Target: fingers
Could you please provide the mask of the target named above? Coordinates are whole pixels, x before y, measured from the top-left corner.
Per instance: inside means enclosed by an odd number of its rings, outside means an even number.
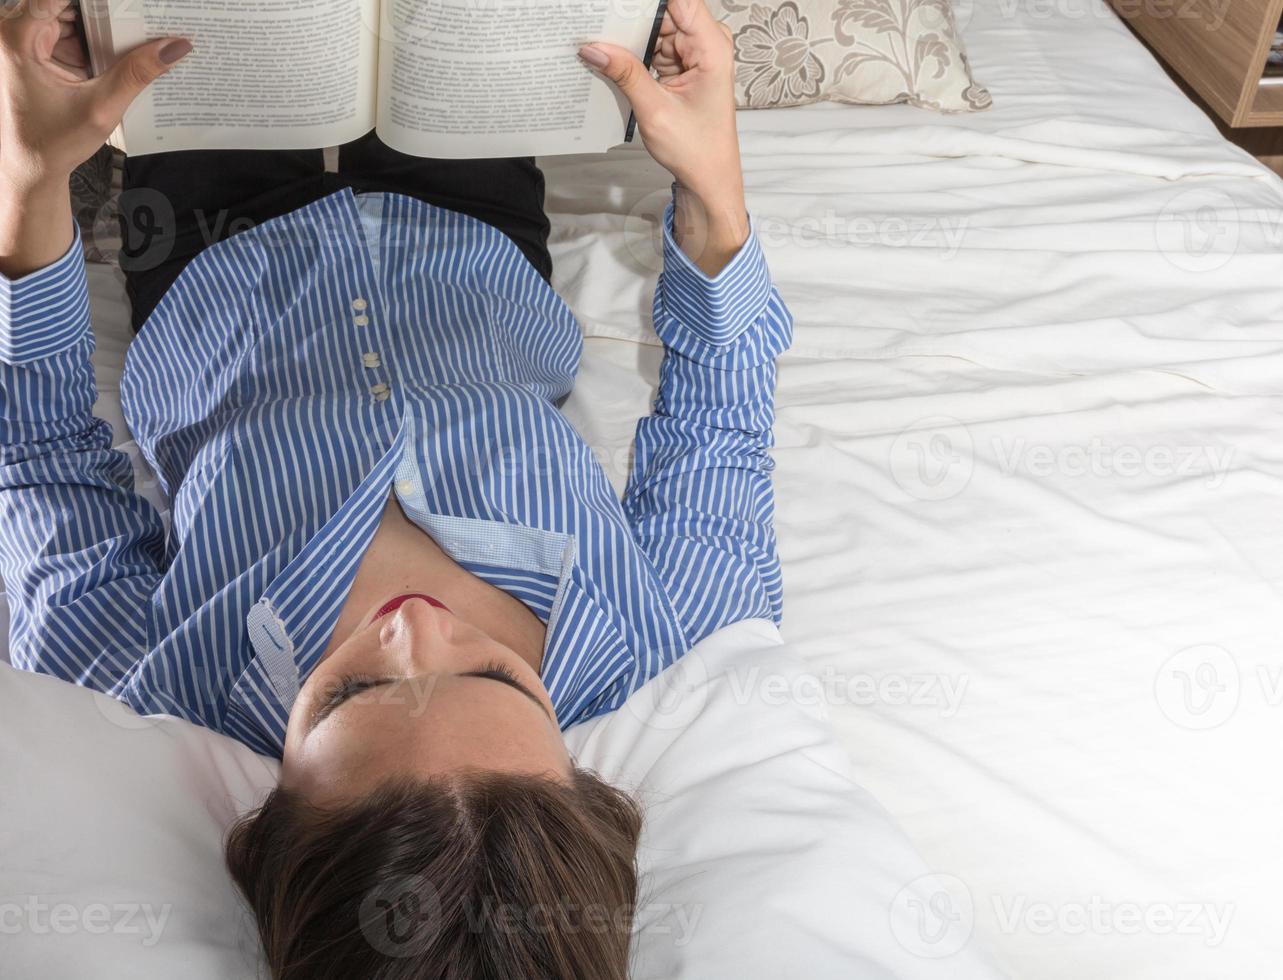
[[[88,67],[88,59],[81,40],[73,33],[60,39],[53,47],[51,57],[54,63],[60,67],[76,74],[82,79],[88,77],[83,73]]]
[[[731,48],[729,29],[714,17],[703,0],[668,0],[665,22],[671,19],[674,29],[671,36],[666,36],[661,26],[661,41],[671,42],[680,60],[688,67],[695,65],[710,66],[729,63]]]
[[[652,59],[652,66],[662,81],[680,74],[685,70],[698,65],[705,66],[726,60],[729,47],[730,30],[712,15],[703,0],[670,0],[658,33]]]
[[[69,0],[0,0],[0,50],[8,57],[19,61],[47,59],[52,49],[57,42],[63,27],[62,14]]]
[[[29,29],[31,26],[60,19],[70,7],[71,0],[0,0],[0,22],[10,23],[16,29]]]
[[[40,59],[51,58],[54,63],[62,67],[79,68],[87,65],[77,21],[75,8],[69,7],[50,23],[56,26],[56,30],[51,26],[39,33],[36,41],[35,52]]]
[[[100,119],[113,120],[112,125],[120,120],[129,106],[154,80],[164,74],[193,49],[191,43],[181,38],[167,38],[145,44],[134,49],[121,59],[105,74],[89,83],[95,112],[100,114]]]
[[[652,56],[651,67],[662,79],[680,74],[683,69],[681,59],[677,52],[673,35],[666,36],[662,35],[657,40]]]
[[[705,33],[714,28],[717,22],[703,0],[669,0],[664,19],[671,19],[676,29],[685,33],[696,34]]]
[[[588,64],[613,82],[629,101],[641,121],[660,109],[666,96],[662,88],[638,58],[626,49],[616,45],[601,42],[581,47],[578,54]]]
[[[680,60],[657,56],[652,60],[652,68],[661,81],[665,82],[683,74],[684,70]]]
[[[74,29],[77,12],[70,4],[70,0],[0,0],[0,47],[19,59],[33,58],[39,60],[47,59],[67,28]]]

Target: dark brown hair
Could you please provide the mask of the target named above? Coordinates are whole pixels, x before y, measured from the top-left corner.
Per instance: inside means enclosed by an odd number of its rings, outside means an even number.
[[[226,852],[228,868],[252,908],[274,980],[627,980],[629,938],[637,888],[635,857],[642,817],[631,798],[587,771],[575,770],[566,784],[542,777],[477,772],[429,782],[394,784],[342,809],[317,808],[295,792],[280,787],[230,831]]]

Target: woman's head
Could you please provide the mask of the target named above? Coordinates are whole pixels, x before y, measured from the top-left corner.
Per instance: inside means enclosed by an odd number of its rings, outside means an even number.
[[[388,785],[338,807],[319,807],[293,789],[278,788],[258,812],[235,826],[227,846],[228,868],[253,907],[273,978],[285,980],[625,980],[630,929],[637,884],[634,861],[641,818],[631,798],[591,774],[573,769],[565,780],[529,774],[473,773]]]
[[[386,606],[371,608],[309,676],[292,708],[283,754],[282,783],[317,805],[334,806],[362,799],[376,787],[390,782],[427,780],[469,770],[568,778],[573,768],[549,696],[536,669],[508,645],[474,623],[478,620],[435,605],[431,599],[403,597],[389,612]]]
[[[572,764],[538,670],[499,637],[515,635],[474,610],[450,611],[430,599],[399,597],[359,616],[309,676],[291,711],[278,790],[230,833],[227,865],[252,906],[274,978],[284,980],[624,980],[636,885],[635,856],[641,820],[630,797]]]

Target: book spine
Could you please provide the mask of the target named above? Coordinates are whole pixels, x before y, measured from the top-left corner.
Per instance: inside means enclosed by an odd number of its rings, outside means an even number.
[[[653,61],[654,51],[667,7],[668,0],[660,0],[653,22],[646,48],[642,60],[645,67],[649,70]],[[624,142],[632,142],[636,127],[635,113],[630,112],[626,127]]]

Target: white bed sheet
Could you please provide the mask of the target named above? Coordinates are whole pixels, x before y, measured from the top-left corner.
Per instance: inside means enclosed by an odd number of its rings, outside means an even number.
[[[831,679],[823,695],[865,785],[893,812],[939,874],[950,900],[925,909],[914,952],[945,956],[956,942],[985,942],[1014,977],[1257,977],[1283,961],[1278,884],[1283,866],[1274,829],[1283,799],[1273,760],[1283,734],[1283,661],[1277,640],[1283,578],[1283,185],[1219,136],[1108,10],[1097,0],[978,0],[958,6],[974,69],[996,98],[991,113],[941,117],[905,107],[817,107],[740,113],[749,200],[778,284],[797,317],[797,341],[780,374],[777,463],[778,528],[786,569],[786,636]],[[663,175],[635,148],[602,157],[546,160],[558,285],[591,336],[569,412],[622,486],[633,422],[646,408],[660,355],[646,330]],[[119,424],[115,391],[126,334],[117,272],[93,269],[102,415]]]
[[[750,204],[777,281],[797,318],[797,340],[780,373],[777,464],[778,528],[786,572],[786,635],[833,678],[825,696],[864,785],[889,807],[941,876],[939,886],[971,900],[924,910],[922,952],[946,955],[962,927],[947,920],[956,911],[1014,977],[1135,979],[1273,976],[1283,958],[1283,861],[1275,830],[1283,799],[1275,758],[1283,739],[1283,601],[1283,184],[1217,133],[1102,2],[982,0],[962,8],[970,59],[996,101],[991,113],[942,117],[903,107],[854,110],[830,105],[740,115]],[[560,285],[591,335],[639,340],[652,284],[637,273],[655,263],[649,237],[665,181],[635,150],[600,159],[546,161]],[[568,411],[599,446],[623,445],[655,379],[656,349],[595,340]]]

